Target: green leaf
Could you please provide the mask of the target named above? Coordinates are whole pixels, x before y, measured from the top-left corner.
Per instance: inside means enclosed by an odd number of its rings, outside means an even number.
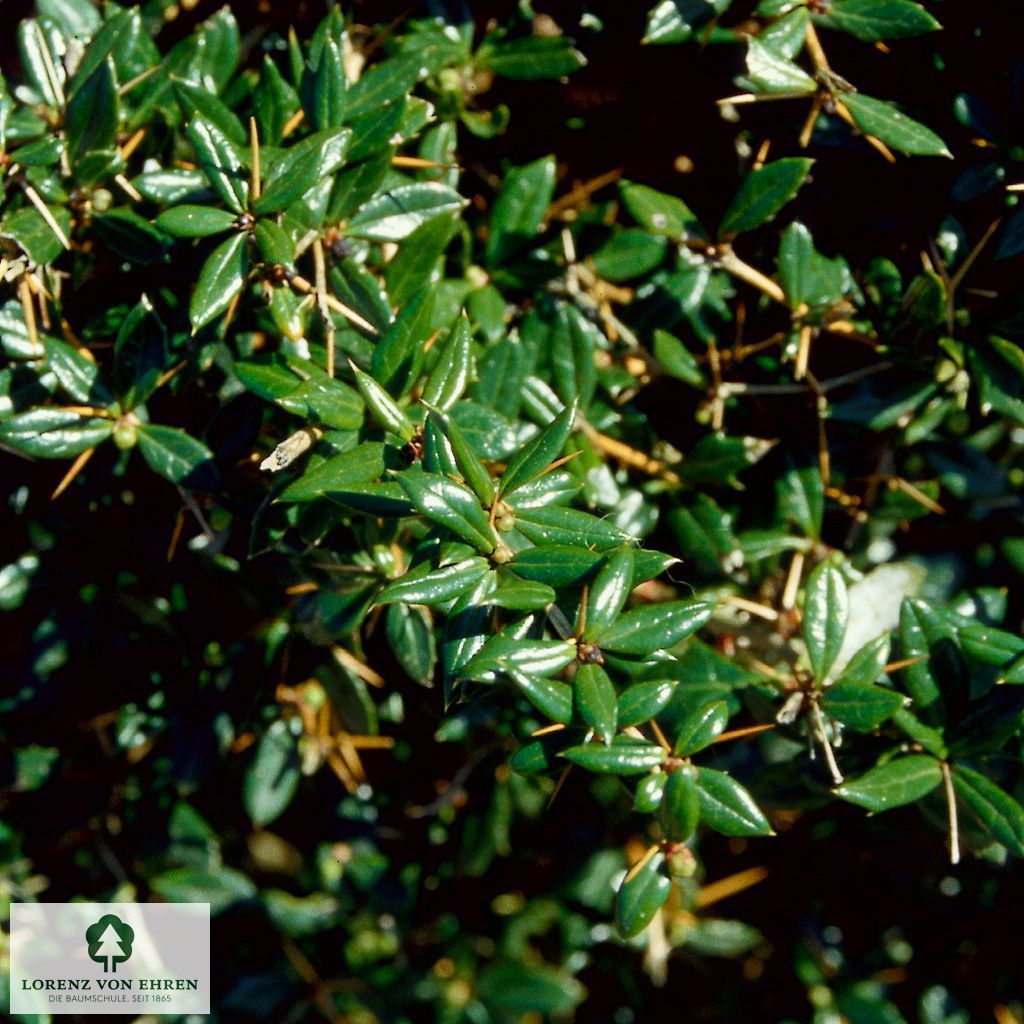
[[[292,801],[298,788],[300,779],[300,766],[296,743],[285,721],[277,719],[265,732],[257,745],[255,757],[246,771],[242,792],[245,809],[256,826],[262,827],[272,822],[284,812]]]
[[[603,560],[601,553],[582,546],[546,543],[541,547],[535,547],[517,553],[511,568],[525,578],[560,588],[577,585],[590,575]],[[634,587],[645,580],[654,578],[674,563],[676,559],[658,552],[641,550],[634,553],[635,570]]]
[[[876,683],[881,677],[889,656],[890,642],[888,634],[883,634],[869,642],[853,655],[836,680],[836,686],[840,683],[862,686]],[[850,637],[848,633],[844,646],[849,642]]]
[[[396,602],[434,605],[453,600],[484,577],[490,568],[486,559],[474,556],[437,569],[425,564],[412,569],[403,576],[387,585],[377,597],[376,604]]]
[[[576,708],[581,718],[592,728],[605,743],[610,745],[615,734],[617,721],[617,699],[614,687],[606,672],[597,664],[582,664],[575,675],[573,688]]]
[[[910,0],[834,0],[823,13],[814,15],[814,20],[820,25],[841,31],[869,43],[916,36],[941,28],[939,22],[921,5]]]
[[[199,166],[206,176],[211,186],[230,209],[236,213],[241,213],[248,207],[249,177],[234,147],[223,133],[211,123],[201,118],[196,118],[188,125],[187,134],[196,152]]]
[[[428,611],[420,607],[410,607],[405,604],[394,604],[388,608],[385,618],[386,635],[390,647],[398,661],[409,677],[422,685],[432,686],[437,657],[433,621]]]
[[[770,824],[747,790],[724,772],[702,767],[698,770],[697,783],[699,792],[701,821],[716,831],[727,836],[749,836],[774,834]]]
[[[177,237],[186,238],[206,237],[230,230],[236,226],[237,218],[235,214],[218,208],[186,204],[170,208],[162,213],[154,221],[159,228]]]
[[[340,430],[353,430],[363,425],[363,405],[358,394],[348,385],[327,375],[325,371],[308,360],[276,353],[266,353],[235,362],[235,373],[247,389],[267,401],[271,401],[304,420],[310,420]]]
[[[639,608],[628,611],[618,617],[614,624],[594,639],[602,649],[625,654],[648,654],[656,650],[668,648],[695,632],[708,621],[714,610],[713,604],[699,601],[671,601]]]
[[[820,686],[825,682],[840,650],[845,636],[849,617],[849,605],[845,583],[839,571],[830,565],[823,563],[817,567],[810,577],[806,586],[803,616],[803,635],[815,681]]]
[[[224,102],[202,85],[182,79],[173,79],[173,90],[187,122],[199,116],[218,129],[234,146],[245,147],[248,142],[248,136],[238,117]]]
[[[238,233],[228,238],[217,246],[204,263],[190,301],[189,314],[194,329],[198,330],[226,311],[235,297],[245,285],[248,266],[247,242],[249,237],[244,233]]]
[[[87,80],[74,93],[67,104],[66,128],[69,158],[73,169],[77,169],[86,157],[99,151],[110,151],[114,145],[119,116],[117,83],[113,61],[109,58],[102,62]]]
[[[663,236],[680,242],[688,237],[705,238],[705,233],[694,215],[682,200],[642,185],[623,180],[619,186],[619,193],[623,203],[630,214],[641,226],[656,235]]]
[[[993,627],[972,625],[959,630],[959,636],[964,652],[970,657],[984,664],[999,667],[1007,665],[1024,655],[1024,640],[1016,635]]]
[[[775,94],[810,95],[818,89],[815,80],[797,65],[777,51],[754,38],[749,38],[746,62],[748,78],[759,93]]]
[[[325,497],[331,497],[334,492],[345,492],[360,484],[376,481],[386,470],[385,445],[377,442],[365,442],[352,449],[326,459],[302,474],[279,495],[280,501],[310,501]],[[422,566],[424,570],[430,567]]]
[[[467,317],[463,314],[456,321],[439,350],[437,359],[424,384],[420,399],[425,405],[444,411],[462,397],[470,381],[473,367],[471,344],[471,328]]]
[[[704,24],[727,9],[731,0],[660,0],[649,12],[643,42],[649,44],[662,44],[681,43],[690,40]]]
[[[306,68],[300,87],[302,104],[310,123],[318,130],[338,128],[341,124],[345,113],[347,84],[342,43],[330,34],[325,34],[315,65]]]
[[[938,761],[929,755],[921,754],[911,754],[876,766],[858,779],[844,783],[834,791],[839,796],[872,812],[879,812],[914,802],[926,795],[937,787],[942,781],[942,772]]]
[[[0,228],[0,237],[11,238],[17,243],[33,263],[42,266],[53,262],[64,250],[64,246],[49,224],[36,209],[24,207],[4,217]],[[71,218],[70,211],[64,207],[47,206],[49,212],[67,238],[71,229]]]
[[[780,516],[797,527],[803,535],[811,539],[818,539],[820,535],[824,508],[824,484],[818,465],[811,463],[800,465],[790,457],[785,471],[776,478],[775,486],[778,511]]]
[[[574,764],[596,773],[624,776],[644,774],[654,767],[660,766],[666,760],[667,754],[661,746],[619,735],[610,746],[592,743],[570,747],[561,755]]]
[[[552,588],[542,584],[520,579],[510,574],[499,575],[500,583],[488,600],[496,607],[522,611],[535,611],[554,603],[556,595]]]
[[[452,419],[431,412],[428,416],[428,421],[437,426],[450,442],[450,450],[456,462],[458,471],[480,501],[481,505],[489,507],[494,500],[496,484],[473,447],[464,433]]]
[[[636,726],[652,719],[667,706],[678,684],[675,680],[648,680],[628,686],[620,695],[618,702],[618,724],[622,727]]]
[[[678,757],[689,757],[710,745],[724,731],[730,716],[728,704],[724,701],[715,701],[696,708],[682,719],[677,728],[677,735],[673,748],[673,754]]]
[[[442,213],[460,211],[464,205],[462,197],[448,186],[432,182],[417,182],[406,185],[401,185],[380,194],[366,202],[350,220],[346,228],[346,234],[374,241],[400,241],[410,235],[418,226]]]
[[[532,543],[539,545],[584,545],[603,550],[621,545],[633,539],[609,521],[577,509],[557,507],[515,509],[515,526]]]
[[[875,136],[895,150],[911,155],[939,156],[952,157],[943,140],[928,128],[899,111],[893,104],[859,93],[842,93],[841,100],[849,111],[858,128],[865,133]]]
[[[335,174],[342,165],[352,137],[351,129],[336,129],[318,132],[289,147],[280,158],[271,165],[261,195],[253,204],[253,212],[258,216],[264,216],[284,210],[306,193],[318,182]]]
[[[282,228],[272,221],[268,220],[259,220],[256,225],[253,234],[257,248],[265,263],[274,266],[281,266],[285,268],[291,268],[294,261],[295,250],[291,240]]]
[[[0,442],[23,454],[39,458],[67,458],[77,455],[107,439],[113,431],[115,421],[81,415],[74,411],[56,408],[36,408],[16,415],[0,424]]]
[[[955,765],[952,769],[952,778],[955,793],[974,813],[992,836],[1018,857],[1024,857],[1024,808],[1013,798],[984,775],[963,765]]]
[[[854,288],[854,282],[846,262],[840,256],[830,260],[816,250],[809,230],[801,223],[795,222],[786,228],[781,239],[778,257],[780,280],[790,305],[796,308],[805,303],[812,311],[820,311],[837,303]]]
[[[500,497],[510,497],[517,489],[540,475],[562,451],[571,432],[577,408],[574,403],[565,408],[530,442],[521,448],[509,463],[499,483],[498,493]]]
[[[870,732],[876,729],[904,705],[905,701],[902,695],[881,686],[840,680],[826,690],[822,705],[827,714],[844,725],[862,732]]]
[[[553,722],[567,724],[572,720],[573,704],[573,689],[564,683],[554,679],[531,675],[518,670],[509,670],[509,674],[519,689],[538,710]]]
[[[492,267],[505,264],[533,245],[554,195],[556,164],[554,157],[548,156],[507,173],[503,180],[501,190],[492,207],[489,230],[485,251],[486,264]]]
[[[654,356],[669,375],[694,387],[704,388],[704,375],[695,358],[678,338],[661,329],[656,329],[654,333]]]
[[[952,633],[929,606],[920,601],[904,600],[900,614],[900,638],[902,658],[912,661],[902,669],[902,682],[914,701],[914,710],[927,724],[936,725],[945,720],[945,698],[937,671],[941,660],[932,656],[932,647],[944,642],[952,643]]]
[[[530,81],[565,77],[587,64],[586,59],[573,45],[572,40],[564,36],[553,37],[532,35],[511,40],[487,41],[480,47],[475,56],[477,66],[485,67],[502,77],[515,80]]]
[[[161,873],[151,880],[150,884],[153,890],[168,902],[201,902],[210,904],[210,913],[215,916],[237,902],[253,899],[257,896],[257,888],[250,879],[235,869],[224,867],[209,869],[184,866]]]
[[[154,471],[177,485],[200,490],[212,490],[217,486],[218,476],[212,454],[205,444],[180,429],[150,424],[141,424],[138,428],[138,447],[145,460]]]
[[[572,1012],[585,998],[586,990],[567,968],[557,968],[544,963],[516,960],[500,960],[486,964],[477,977],[475,994],[480,1003],[487,1007],[488,1017],[521,1019],[525,1014],[534,1013],[545,1016],[571,1016]]]
[[[100,376],[99,369],[94,359],[90,359],[86,354],[59,340],[47,337],[44,342],[47,363],[57,378],[64,391],[77,402],[87,405],[111,406],[114,402],[113,396]]]
[[[574,641],[556,640],[533,640],[499,635],[491,638],[462,670],[461,675],[465,678],[485,678],[496,673],[542,677],[551,676],[568,666],[576,658],[576,647]],[[566,702],[571,716],[572,695],[567,686]]]
[[[661,236],[654,236],[640,229],[624,229],[617,232],[592,256],[594,268],[601,278],[614,282],[624,282],[648,274],[661,264],[668,248],[666,239]]]
[[[385,390],[400,397],[404,396],[418,377],[425,356],[424,344],[432,331],[432,316],[435,297],[432,289],[423,289],[401,311],[393,323],[379,340],[374,350],[371,370],[373,376]]]
[[[754,229],[773,219],[783,206],[793,199],[803,184],[814,162],[808,158],[787,158],[777,160],[751,172],[746,179],[724,215],[718,229],[719,237],[730,236]]]
[[[366,404],[367,408],[383,429],[391,432],[406,442],[412,441],[418,431],[408,416],[398,406],[383,387],[368,374],[351,363],[351,368],[355,378],[356,385]]]
[[[699,823],[701,805],[696,770],[690,765],[686,764],[669,773],[659,811],[660,824],[665,838],[671,842],[684,842],[690,838]]]
[[[632,588],[633,568],[633,552],[631,547],[623,546],[611,555],[590,588],[587,606],[587,615],[582,639],[589,642],[600,636],[611,626],[622,610]]]
[[[436,474],[407,472],[397,475],[398,482],[419,512],[433,522],[445,527],[485,554],[491,554],[497,542],[487,514],[482,508],[476,496],[461,483]]]
[[[661,870],[666,857],[659,851],[640,863],[639,867],[628,873],[621,884],[616,897],[615,913],[617,928],[626,938],[639,935],[651,922],[658,911],[668,899],[671,889],[671,883]]]
[[[458,219],[448,212],[427,220],[405,239],[397,254],[386,264],[385,273],[388,295],[392,305],[401,309],[419,293],[435,284],[435,270],[441,257],[456,234],[459,223]]]
[[[638,813],[649,814],[656,812],[659,808],[663,798],[666,779],[665,773],[660,771],[645,777],[638,782],[634,802],[634,808]]]

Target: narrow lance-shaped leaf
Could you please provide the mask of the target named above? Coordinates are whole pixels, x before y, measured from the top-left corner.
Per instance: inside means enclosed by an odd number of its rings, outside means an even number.
[[[774,218],[781,208],[793,199],[804,182],[814,161],[808,158],[785,158],[770,163],[750,173],[724,215],[719,226],[719,236],[735,235],[758,227]]]
[[[610,627],[623,608],[631,590],[634,569],[632,547],[624,546],[611,555],[590,588],[587,605],[587,616],[582,640],[591,641]]]
[[[472,557],[434,570],[427,566],[417,567],[386,586],[377,597],[377,604],[400,602],[415,604],[438,604],[454,599],[482,578],[490,570],[487,561],[480,557]]]
[[[713,611],[713,605],[698,601],[675,601],[634,609],[619,616],[612,626],[594,639],[603,649],[626,654],[648,654],[656,650],[668,648],[693,633],[707,622]]]
[[[627,743],[615,743],[610,746],[592,743],[571,747],[563,752],[563,757],[575,764],[595,773],[625,776],[642,774],[664,763],[668,753],[662,748],[654,744],[635,741]]]
[[[230,237],[218,245],[204,263],[190,301],[189,313],[193,328],[199,329],[227,310],[235,296],[241,291],[246,281],[247,267],[247,234],[239,233]]]
[[[155,222],[158,227],[177,237],[184,238],[206,237],[228,231],[235,226],[237,218],[234,213],[214,207],[186,204],[167,209],[157,217]]]
[[[499,496],[508,497],[519,487],[535,478],[560,454],[571,432],[576,410],[575,402],[562,410],[548,426],[535,438],[521,449],[511,460],[499,483]]]
[[[640,934],[650,923],[667,900],[671,890],[671,883],[662,870],[665,858],[661,851],[657,851],[626,875],[617,893],[615,911],[617,927],[626,938]]]
[[[701,821],[716,831],[728,836],[773,835],[770,824],[747,790],[726,773],[707,768],[699,768],[697,781],[699,792]]]
[[[180,429],[150,424],[143,424],[138,427],[138,448],[152,469],[175,484],[196,489],[211,489],[216,486],[218,476],[210,450],[205,444]]]
[[[187,133],[196,151],[199,164],[211,185],[228,207],[236,213],[242,213],[248,204],[249,178],[235,149],[225,135],[213,125],[198,117],[189,124]]]
[[[1012,797],[984,775],[963,765],[957,765],[951,770],[955,795],[970,808],[989,832],[1016,856],[1024,858],[1024,808]]]
[[[897,151],[911,155],[940,156],[952,156],[942,139],[930,129],[899,111],[893,104],[859,93],[841,93],[841,101],[847,108],[858,128],[867,134],[875,136]]]
[[[412,441],[416,434],[416,427],[409,418],[398,406],[386,391],[369,375],[350,362],[350,366],[355,377],[355,383],[366,404],[367,408],[381,426],[406,442]]]
[[[464,393],[469,383],[472,370],[471,343],[471,331],[468,319],[463,313],[457,320],[439,350],[437,360],[430,372],[424,385],[421,396],[425,405],[444,411],[455,403]]]
[[[435,474],[406,472],[397,474],[397,480],[418,510],[431,521],[445,527],[485,554],[490,554],[496,546],[496,540],[488,518],[475,495],[461,483]]]
[[[837,569],[827,564],[822,564],[812,574],[807,583],[803,617],[803,634],[814,678],[819,686],[824,682],[841,648],[846,631],[849,615],[848,599],[845,584]]]
[[[724,730],[729,718],[728,704],[724,701],[715,701],[709,704],[699,707],[684,718],[679,724],[673,750],[674,755],[680,757],[689,757],[711,744]]]
[[[700,816],[700,793],[697,783],[697,773],[692,765],[686,764],[669,773],[659,811],[659,817],[664,837],[671,842],[683,842],[690,838],[697,826]]]
[[[583,721],[593,728],[606,744],[610,744],[615,734],[617,719],[617,699],[614,687],[606,672],[597,664],[585,664],[580,666],[573,683],[576,707]]]
[[[942,782],[942,772],[938,761],[933,757],[923,754],[911,754],[876,766],[859,778],[845,783],[836,789],[835,793],[842,798],[874,812],[879,812],[914,802],[935,789]]]
[[[941,28],[940,24],[922,5],[911,0],[836,0],[821,12],[814,15],[816,24],[842,31],[863,41],[872,43],[921,35]]]

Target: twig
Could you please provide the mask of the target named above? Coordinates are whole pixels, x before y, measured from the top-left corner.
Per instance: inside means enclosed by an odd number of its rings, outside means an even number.
[[[960,862],[960,849],[958,815],[954,788],[949,765],[944,761],[939,763],[942,774],[947,805],[950,847],[950,859],[953,866]]]

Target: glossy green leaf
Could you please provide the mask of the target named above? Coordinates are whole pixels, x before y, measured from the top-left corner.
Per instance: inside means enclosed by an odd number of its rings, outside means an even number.
[[[537,677],[551,676],[565,668],[575,659],[576,649],[573,641],[557,640],[537,640],[521,639],[500,635],[491,638],[463,669],[461,674],[466,678],[486,678],[488,674],[499,673],[526,675]],[[566,686],[568,707],[571,715],[572,695]]]
[[[575,405],[569,405],[558,414],[553,421],[530,442],[521,449],[509,463],[499,483],[499,497],[511,497],[517,488],[529,482],[539,475],[562,451],[571,432],[576,411]]]
[[[531,675],[526,671],[511,670],[510,674],[517,687],[538,710],[553,722],[567,724],[572,720],[573,706],[573,689],[566,684],[554,679]]]
[[[837,569],[830,565],[823,563],[812,573],[806,585],[803,615],[803,635],[815,681],[820,686],[826,680],[843,644],[849,619],[849,604],[845,582]]]
[[[177,485],[199,490],[209,490],[217,487],[218,475],[210,449],[202,442],[177,428],[142,423],[138,428],[138,447],[145,460],[153,470]]]
[[[698,770],[697,780],[700,804],[700,820],[714,830],[726,836],[751,836],[772,835],[773,831],[769,822],[748,791],[730,776],[723,772],[703,767]]]
[[[586,59],[573,45],[571,40],[564,36],[552,37],[534,35],[515,39],[485,42],[476,53],[475,60],[480,66],[488,68],[499,76],[515,80],[530,81],[564,77],[586,65]]]
[[[921,754],[911,754],[876,766],[856,780],[846,782],[834,791],[837,795],[872,812],[879,812],[917,801],[935,789],[942,782],[942,772],[938,761],[929,755]]]
[[[468,319],[463,315],[458,318],[440,347],[437,358],[424,384],[421,396],[422,400],[427,406],[444,411],[461,398],[470,382],[473,365],[471,345],[471,329]]]
[[[981,773],[963,765],[955,765],[951,771],[955,795],[971,809],[989,833],[1016,856],[1024,858],[1024,810],[1019,802]]]
[[[823,12],[815,15],[815,20],[818,24],[841,31],[869,43],[917,36],[941,28],[940,24],[922,5],[911,0],[835,0]]]
[[[595,640],[603,649],[626,654],[647,654],[656,650],[670,647],[695,632],[708,621],[713,611],[713,605],[699,601],[672,601],[633,609],[624,613]]]
[[[631,547],[625,546],[612,553],[591,586],[588,597],[586,622],[582,637],[583,641],[592,641],[600,636],[611,626],[622,610],[632,587],[633,571],[633,552]]]
[[[414,568],[401,577],[387,585],[377,597],[377,604],[396,602],[436,605],[454,599],[479,581],[489,570],[488,562],[482,557],[471,557],[437,569],[425,564]]]
[[[110,406],[114,401],[113,396],[101,377],[97,363],[79,350],[64,342],[51,338],[46,338],[44,344],[47,363],[56,376],[63,390],[75,401],[84,405]]]
[[[243,212],[247,208],[249,191],[249,177],[235,148],[229,140],[217,127],[201,118],[196,118],[188,125],[187,134],[196,152],[199,167],[205,174],[209,183],[228,207],[237,214]]]
[[[618,709],[616,692],[612,683],[606,672],[597,664],[584,664],[579,667],[574,680],[573,689],[576,709],[583,721],[589,725],[605,743],[610,745],[616,730]]]
[[[904,697],[900,694],[876,685],[841,680],[826,690],[822,704],[823,709],[830,717],[843,724],[858,731],[869,732],[877,728],[904,705]]]
[[[497,542],[486,512],[482,509],[476,496],[461,483],[436,474],[407,472],[397,475],[398,482],[419,512],[435,523],[448,529],[485,554],[491,554]]]
[[[374,417],[382,428],[394,434],[406,442],[411,441],[416,434],[416,428],[408,416],[404,413],[380,384],[371,376],[352,364],[351,368],[355,378],[356,385],[366,404],[368,410]]]
[[[118,91],[113,61],[108,58],[100,64],[90,77],[74,92],[67,105],[66,126],[69,158],[74,169],[78,168],[87,156],[98,151],[111,150],[114,145],[119,116]]]
[[[480,501],[481,505],[489,507],[494,500],[496,484],[469,439],[453,419],[431,412],[428,417],[446,436],[459,473]]]
[[[893,149],[911,155],[942,156],[952,156],[942,139],[928,128],[899,111],[893,104],[859,93],[843,93],[842,100],[860,131],[878,138]]]
[[[110,437],[114,426],[113,420],[84,416],[72,410],[42,407],[20,413],[0,423],[0,442],[19,453],[38,458],[69,458],[95,446]]]
[[[617,893],[615,908],[616,925],[624,937],[638,936],[650,923],[667,900],[671,890],[671,883],[662,870],[665,858],[663,853],[658,851],[641,863],[639,867],[626,875]]]
[[[300,779],[300,767],[296,742],[285,721],[279,720],[271,724],[258,743],[255,755],[246,772],[242,790],[244,807],[255,825],[263,827],[280,817],[291,803],[297,791]]]
[[[235,214],[218,208],[196,205],[184,204],[167,209],[156,218],[155,223],[158,227],[174,236],[182,238],[192,238],[205,237],[225,232],[235,227],[237,219]]]
[[[488,266],[496,266],[506,263],[532,245],[540,229],[554,195],[556,165],[554,157],[545,157],[532,163],[510,171],[503,180],[501,190],[492,207],[489,232],[485,252]]]
[[[697,772],[691,765],[685,764],[669,773],[659,811],[659,819],[664,837],[671,842],[684,842],[690,838],[699,823],[701,810],[700,793],[697,783]]]
[[[630,215],[644,228],[656,235],[664,236],[677,241],[690,237],[703,238],[705,234],[695,216],[682,200],[637,183],[622,181],[619,186],[620,197]]]
[[[253,204],[253,212],[260,217],[284,210],[306,193],[319,181],[336,173],[343,163],[352,137],[350,129],[335,129],[316,132],[288,148],[281,157],[271,165],[261,195]]]
[[[633,539],[607,520],[576,509],[556,507],[536,507],[528,509],[515,509],[515,524],[517,529],[532,542],[539,545],[585,545],[600,550],[616,547]],[[515,508],[514,497],[510,496],[512,504]]]
[[[649,11],[643,41],[649,44],[668,44],[685,42],[691,39],[707,22],[728,9],[729,0],[660,0]]]
[[[398,186],[382,193],[365,203],[349,221],[345,232],[355,237],[376,241],[400,241],[408,236],[423,223],[443,213],[460,211],[465,202],[457,193],[445,185],[429,182],[419,182]]]
[[[767,164],[751,172],[723,216],[718,229],[719,236],[730,236],[754,229],[772,220],[784,206],[794,198],[806,179],[814,162],[807,158],[784,158]]]
[[[386,265],[385,272],[388,296],[395,307],[401,308],[419,293],[433,285],[438,262],[454,237],[458,226],[458,220],[448,212],[424,222],[407,237],[397,253]]]
[[[618,722],[620,726],[626,727],[639,725],[652,719],[668,705],[678,683],[674,680],[660,680],[656,679],[636,683],[623,690],[618,699]]]
[[[405,395],[419,375],[425,356],[424,345],[431,332],[434,295],[430,289],[423,289],[401,311],[393,323],[379,340],[374,350],[372,364],[372,376],[390,393],[400,397]]]
[[[592,743],[575,746],[564,751],[562,756],[574,764],[599,774],[611,774],[623,776],[643,774],[664,763],[667,755],[663,748],[647,742],[619,736],[610,747],[600,743]]]
[[[193,328],[198,330],[226,311],[245,284],[248,270],[247,235],[240,233],[231,236],[217,246],[203,264],[190,301],[189,313]]]
[[[680,757],[689,757],[710,745],[724,731],[730,716],[728,704],[723,701],[716,701],[698,707],[684,717],[677,727],[676,738],[673,747],[673,755]]]
[[[836,680],[836,684],[871,685],[879,680],[887,663],[890,650],[890,642],[888,634],[884,634],[870,641],[852,656]],[[850,637],[848,633],[844,646],[849,643]]]
[[[429,612],[423,608],[401,603],[390,605],[385,616],[385,630],[389,645],[399,663],[409,677],[422,685],[432,686],[437,655],[433,621]]]
[[[815,92],[817,87],[814,79],[795,63],[773,48],[752,37],[748,42],[746,64],[748,77],[758,92],[769,94],[809,95]]]

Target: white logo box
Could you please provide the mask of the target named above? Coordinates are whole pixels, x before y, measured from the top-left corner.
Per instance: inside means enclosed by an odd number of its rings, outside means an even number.
[[[10,942],[10,1011],[15,1014],[206,1014],[210,1007],[210,905],[205,903],[159,904],[73,902],[69,903],[11,903]]]

